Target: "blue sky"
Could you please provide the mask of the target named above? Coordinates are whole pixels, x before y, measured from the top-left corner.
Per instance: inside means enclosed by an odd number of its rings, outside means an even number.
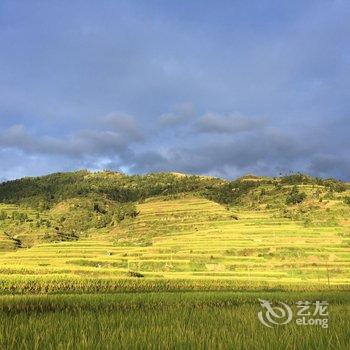
[[[324,177],[332,176],[350,181],[350,2],[338,0],[298,1],[199,1],[195,0],[159,1],[31,1],[1,0],[0,5],[0,180],[85,168],[96,170],[108,168],[133,173],[160,171],[174,171],[212,175],[232,178],[247,173],[274,175],[291,171],[301,171]]]

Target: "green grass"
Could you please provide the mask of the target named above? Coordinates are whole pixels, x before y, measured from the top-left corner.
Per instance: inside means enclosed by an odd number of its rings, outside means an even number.
[[[350,315],[348,293],[333,293],[231,293],[165,293],[104,295],[26,296],[9,296],[0,298],[0,349],[114,349],[118,348],[129,349],[204,349],[347,349],[349,338]],[[329,300],[329,328],[325,329],[318,326],[297,326],[294,322],[271,329],[264,326],[258,321],[257,314],[261,309],[257,298],[292,303],[299,300]]]

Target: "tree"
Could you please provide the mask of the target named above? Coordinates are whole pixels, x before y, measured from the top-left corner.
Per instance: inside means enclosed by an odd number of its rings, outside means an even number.
[[[7,212],[3,210],[1,210],[0,213],[0,220],[4,220],[7,219],[8,215],[7,217]]]
[[[294,185],[290,193],[287,197],[286,200],[286,204],[289,205],[294,205],[303,202],[306,198],[307,196],[305,192],[299,192],[298,186]]]
[[[344,199],[344,203],[348,205],[350,205],[350,196],[346,196]]]

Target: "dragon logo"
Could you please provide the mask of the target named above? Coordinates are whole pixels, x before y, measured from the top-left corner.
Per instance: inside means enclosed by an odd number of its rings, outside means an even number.
[[[261,306],[266,310],[258,312],[258,317],[261,323],[267,327],[272,328],[276,325],[283,325],[289,323],[292,319],[293,315],[290,306],[282,302],[278,303],[282,305],[281,307],[277,306],[273,307],[271,302],[265,300],[259,299]]]

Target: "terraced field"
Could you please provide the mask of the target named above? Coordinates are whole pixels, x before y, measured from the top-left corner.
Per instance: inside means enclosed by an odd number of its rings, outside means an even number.
[[[278,211],[270,209],[251,210],[239,208],[228,208],[205,199],[191,196],[175,199],[157,197],[138,205],[139,214],[137,218],[125,220],[122,225],[112,230],[100,230],[77,241],[38,244],[31,248],[0,253],[0,274],[1,279],[12,278],[56,277],[73,278],[94,278],[113,279],[143,277],[143,279],[190,280],[222,280],[256,282],[266,282],[280,284],[298,284],[326,286],[350,284],[350,238],[346,227],[334,224],[326,225],[305,225],[304,222],[281,217]],[[3,246],[15,244],[2,234],[0,242]]]
[[[29,247],[44,238],[45,234],[45,230],[41,228],[36,227],[35,223],[39,215],[37,211],[31,209],[20,207],[15,205],[1,204],[0,202],[0,212],[5,212],[8,217],[16,217],[16,219],[7,223],[7,225],[2,225],[0,220],[0,253],[6,251]],[[40,213],[40,220],[44,220],[48,219],[47,213]]]
[[[220,181],[210,180],[195,190],[199,180],[180,177],[185,182],[180,186],[171,175],[145,177],[153,184],[144,185],[145,178],[131,179],[113,174],[98,174],[96,182],[84,187],[84,178],[75,183],[69,175],[58,174],[48,178],[30,179],[4,185],[3,200],[13,204],[0,204],[0,349],[65,349],[164,348],[253,349],[257,348],[272,349],[348,349],[350,265],[350,188],[336,182],[331,186],[340,186],[336,192],[326,184],[311,183],[295,186],[268,179],[253,186],[243,180],[232,187]],[[294,321],[271,329],[261,324],[257,316],[262,309],[258,299],[289,303],[296,315],[296,304],[303,299],[314,303],[325,300],[329,303],[329,329],[318,326],[301,327]],[[288,203],[287,198],[300,195],[304,196],[301,202]]]

